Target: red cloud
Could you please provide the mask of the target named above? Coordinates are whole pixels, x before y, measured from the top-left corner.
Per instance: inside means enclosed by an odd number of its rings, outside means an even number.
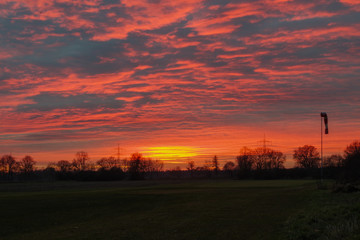
[[[147,1],[137,0],[126,0],[121,3],[128,9],[127,13],[132,17],[130,19],[122,17],[121,16],[110,26],[106,24],[102,26],[103,30],[102,32],[95,31],[93,40],[102,41],[106,41],[112,39],[122,39],[127,37],[128,33],[135,31],[139,31],[155,29],[171,24],[184,19],[189,14],[197,10],[202,1],[192,0],[168,1],[162,1],[159,3],[151,3]]]
[[[345,18],[350,12],[359,11],[359,4],[355,1],[340,1],[348,7],[337,11],[328,11],[326,7],[319,7],[317,2],[301,3],[297,1],[257,1],[210,6],[207,2],[191,0],[173,1],[160,1],[156,4],[150,1],[126,0],[120,4],[100,5],[100,1],[55,1],[68,6],[62,9],[53,1],[2,1],[9,9],[1,9],[0,14],[11,19],[8,24],[17,24],[18,32],[11,29],[2,35],[7,40],[0,50],[1,99],[0,110],[2,118],[0,145],[9,149],[34,143],[67,145],[69,141],[75,141],[71,149],[78,147],[77,143],[97,142],[89,149],[100,156],[111,148],[100,146],[120,141],[123,145],[127,144],[129,153],[143,146],[182,145],[187,144],[219,153],[231,161],[241,146],[252,147],[266,132],[279,149],[291,155],[292,148],[305,144],[318,144],[318,136],[312,135],[318,128],[318,118],[312,114],[328,109],[337,128],[333,130],[336,135],[329,143],[327,151],[338,151],[349,142],[347,136],[358,136],[357,132],[344,125],[359,118],[354,110],[358,103],[359,47],[356,41],[360,35],[360,25]],[[109,99],[110,103],[101,104],[103,99]],[[311,19],[317,19],[315,27]],[[46,21],[45,27],[38,22]],[[24,8],[28,11],[18,11]]]

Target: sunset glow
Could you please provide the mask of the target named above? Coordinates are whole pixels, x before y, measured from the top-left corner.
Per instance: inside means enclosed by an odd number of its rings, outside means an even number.
[[[179,146],[165,146],[163,147],[150,147],[143,151],[142,152],[149,157],[152,158],[156,159],[160,159],[164,161],[176,162],[180,163],[189,158],[195,157],[199,154],[197,149],[193,147]]]
[[[76,151],[87,151],[93,162],[104,156],[116,155],[118,143],[122,149],[122,157],[127,157],[134,152],[142,152],[145,156],[166,161],[165,168],[184,167],[189,158],[200,164],[218,154],[220,164],[235,158],[242,146],[259,147],[265,135],[270,147],[284,152],[287,156],[287,166],[292,166],[292,151],[305,143],[320,148],[320,112],[327,112],[329,119],[329,134],[324,139],[324,154],[342,153],[347,144],[360,137],[360,1],[342,0],[318,1],[288,0],[271,1],[199,0],[116,0],[112,1],[94,0],[71,1],[67,0],[2,0],[0,4],[0,154],[13,154],[17,159],[29,154],[43,164],[64,159],[72,160]]]

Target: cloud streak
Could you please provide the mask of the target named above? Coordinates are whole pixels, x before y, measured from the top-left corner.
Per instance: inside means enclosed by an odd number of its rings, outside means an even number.
[[[353,110],[359,108],[360,46],[360,4],[352,0],[310,2],[301,0],[261,1],[215,1],[186,0],[176,1],[150,0],[95,0],[69,1],[65,0],[41,1],[30,0],[22,1],[3,0],[0,4],[0,74],[1,152],[36,153],[43,162],[53,152],[64,158],[76,149],[86,149],[97,158],[111,151],[108,145],[118,142],[125,146],[128,152],[170,146],[209,149],[209,154],[218,154],[225,160],[231,160],[242,145],[250,145],[262,138],[264,131],[288,154],[300,144],[317,144],[318,112],[326,111],[334,122],[334,135],[330,136],[328,153],[337,153],[359,135],[357,120],[360,114]]]

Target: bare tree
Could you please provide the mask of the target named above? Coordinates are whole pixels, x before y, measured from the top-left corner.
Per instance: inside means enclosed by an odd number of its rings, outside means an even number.
[[[319,165],[320,160],[319,153],[315,147],[311,145],[304,145],[304,146],[297,148],[299,149],[294,150],[294,154],[293,157],[296,161],[298,166],[300,167],[307,168],[317,168]]]
[[[130,158],[131,159],[127,161],[128,167],[128,171],[130,174],[130,178],[133,179],[143,179],[146,172],[151,174],[148,176],[152,177],[152,173],[158,172],[162,171],[164,165],[163,161],[159,160],[152,160],[151,158],[147,158],[143,157],[141,153],[133,153]]]
[[[18,164],[15,159],[12,155],[3,155],[0,160],[0,167],[1,171],[6,173],[10,174],[16,171],[18,167]]]
[[[267,158],[267,168],[270,169],[282,169],[284,168],[284,164],[286,160],[286,157],[282,152],[270,149],[266,152]]]
[[[83,151],[80,151],[76,153],[75,158],[73,161],[74,168],[77,170],[82,170],[80,171],[86,170],[87,163],[90,158],[89,159],[88,153]]]
[[[215,173],[215,175],[217,175],[219,171],[219,163],[217,155],[214,155],[213,159],[212,160],[212,167]]]
[[[360,159],[360,141],[354,141],[349,145],[348,145],[344,151],[345,157],[346,159],[351,158],[356,158]]]
[[[235,165],[234,162],[230,161],[228,161],[228,163],[227,161],[223,167],[223,170],[226,171],[231,171],[235,169]]]
[[[212,170],[213,166],[212,168],[212,160],[205,160],[204,164],[202,165],[204,166],[200,166],[195,169],[198,171],[208,171]]]
[[[146,167],[146,171],[149,172],[158,172],[162,171],[164,166],[164,162],[160,160],[152,160],[151,158],[147,158],[145,163]]]
[[[239,154],[236,158],[238,165],[240,171],[246,172],[251,170],[254,164],[254,151],[246,147],[243,147],[240,151],[240,156]]]
[[[145,159],[142,155],[141,153],[133,153],[131,156],[129,162],[128,160],[129,168],[128,166],[128,171],[130,174],[130,179],[136,180],[143,179],[144,177],[144,173],[146,169]]]
[[[20,170],[25,173],[29,173],[33,171],[34,170],[34,166],[36,163],[32,157],[28,155],[26,155],[21,161],[19,164],[20,166]]]
[[[343,167],[344,163],[344,157],[338,154],[333,154],[333,155],[325,157],[324,156],[323,162],[323,166],[326,167]]]
[[[195,162],[193,161],[188,161],[187,163],[187,167],[186,167],[188,171],[194,171],[195,169]]]
[[[119,167],[120,169],[120,166],[118,166],[118,162],[116,158],[111,156],[112,157],[105,158],[107,157],[102,158],[98,161],[96,162],[101,168],[102,169],[108,170],[115,167]]]
[[[47,168],[46,166],[45,170],[48,169],[53,169],[55,172],[57,168],[57,164],[53,162],[49,162],[47,165]]]
[[[266,170],[279,169],[284,168],[284,163],[286,159],[285,155],[281,152],[268,148],[261,147],[254,149],[255,150],[245,147],[240,150],[240,154],[241,155],[237,156],[237,160],[240,172],[244,172],[249,171],[253,169],[260,170]]]
[[[270,150],[271,149],[260,147],[253,150],[252,155],[254,163],[256,170],[263,170],[268,169],[269,166],[268,161],[268,154]]]
[[[193,177],[194,171],[196,171],[195,164],[195,162],[191,160],[190,162],[190,159],[187,163],[187,167],[186,168],[189,173],[190,171],[190,177]]]
[[[344,151],[344,155],[345,159],[344,160],[345,174],[345,178],[352,181],[356,181],[360,179],[360,141],[354,141],[349,145],[348,145]]]
[[[234,162],[230,161],[228,161],[228,163],[227,161],[223,167],[223,171],[230,177],[232,177],[234,173],[234,171],[236,167]]]
[[[70,161],[65,160],[61,160],[57,162],[56,165],[61,172],[68,172],[72,170],[73,166],[74,165],[69,162]]]

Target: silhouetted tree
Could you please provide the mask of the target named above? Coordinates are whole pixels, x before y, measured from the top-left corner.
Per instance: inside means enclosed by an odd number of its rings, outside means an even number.
[[[21,161],[19,164],[20,166],[20,170],[25,173],[28,173],[33,172],[34,168],[34,166],[36,163],[32,157],[28,155],[26,155]]]
[[[188,171],[194,171],[195,169],[195,162],[193,161],[188,161],[187,163],[187,167],[186,167]]]
[[[186,169],[190,172],[190,177],[194,177],[193,176],[195,170],[196,172],[195,163],[194,161],[189,161],[188,160],[187,165]]]
[[[195,173],[196,172],[197,172],[197,176],[207,177],[210,178],[211,176],[211,170],[213,169],[212,164],[212,160],[206,160],[204,164],[201,166],[195,168]],[[193,176],[194,172],[194,171],[190,171],[191,178]]]
[[[48,169],[49,168],[50,169],[51,168],[55,170],[55,172],[57,168],[57,164],[53,162],[50,162],[46,165],[48,166],[44,169]]]
[[[213,169],[212,164],[212,160],[206,160],[204,164],[202,164],[204,165],[200,167],[200,166],[195,169],[198,171],[209,171]]]
[[[164,162],[160,160],[155,160],[155,162],[153,162],[153,167],[152,165],[153,171],[159,171],[159,172],[163,170],[164,166]]]
[[[113,157],[112,156],[107,158],[106,157],[102,158],[98,161],[96,162],[100,167],[101,168],[105,170],[108,170],[115,167],[119,167],[120,168],[120,166],[118,166],[118,164],[117,160]]]
[[[254,162],[254,166],[256,170],[267,170],[280,169],[284,168],[284,162],[286,161],[286,157],[285,156],[282,152],[278,151],[269,148],[259,147],[261,148],[257,148],[254,150],[248,149],[247,151],[251,153],[248,155],[251,155]]]
[[[148,172],[159,172],[163,170],[164,165],[163,161],[159,160],[155,160],[155,161],[149,158],[150,159],[144,160],[146,161],[145,164],[146,168],[145,171]]]
[[[84,171],[86,168],[87,160],[88,162],[89,158],[88,153],[83,151],[80,151],[76,153],[75,158],[73,161],[73,165],[76,170],[79,170]]]
[[[250,149],[246,147],[244,147],[240,150],[240,154],[236,157],[238,168],[238,177],[241,178],[245,178],[249,176],[254,164],[254,152]]]
[[[215,173],[215,175],[217,175],[219,170],[219,163],[218,158],[215,154],[212,160],[212,167]]]
[[[227,161],[223,167],[223,171],[230,177],[233,177],[234,172],[235,168],[235,163],[231,161],[228,161],[228,163]]]
[[[345,157],[344,161],[345,173],[345,177],[349,180],[359,180],[360,178],[360,141],[354,141],[349,145],[348,145],[344,151],[344,157]]]
[[[294,154],[293,157],[296,161],[296,162],[299,167],[308,168],[317,168],[319,165],[320,160],[319,153],[315,147],[311,145],[304,145],[304,146],[297,148],[299,149],[294,150]]]
[[[247,172],[251,170],[253,166],[254,162],[254,152],[250,149],[246,147],[243,147],[240,151],[240,156],[239,154],[236,158],[238,165],[238,167],[241,172]]]
[[[45,169],[43,171],[43,175],[44,173],[43,177],[49,181],[55,181],[56,179],[57,174],[56,173],[56,164],[54,163],[49,163]]]
[[[348,145],[344,151],[345,157],[345,159],[353,158],[356,159],[360,159],[360,141],[354,141],[349,145]]]
[[[0,160],[0,168],[2,172],[6,173],[11,174],[18,169],[18,164],[15,159],[12,155],[3,155]]]
[[[344,159],[341,155],[335,154],[333,154],[333,155],[325,157],[324,156],[323,163],[323,167],[330,167],[334,168],[335,167],[340,168],[338,167],[343,167],[344,163]]]
[[[155,176],[159,176],[160,173],[163,169],[164,165],[163,161],[159,160],[152,160],[151,158],[147,158],[145,161],[145,172],[146,172],[148,177],[151,178],[153,178]]]
[[[70,161],[65,160],[61,160],[57,162],[56,165],[61,172],[68,172],[72,170],[73,166],[74,165],[69,162]]]
[[[235,167],[235,166],[234,162],[230,161],[228,161],[228,163],[227,161],[223,167],[223,170],[226,171],[233,171]]]
[[[286,160],[286,157],[282,152],[270,149],[269,148],[266,152],[267,159],[266,163],[267,165],[267,169],[282,169],[284,168],[284,164]]]
[[[129,165],[129,160],[127,158],[123,158],[125,159],[120,160],[120,164],[122,169],[124,170],[122,171],[126,171],[124,172],[128,171]]]
[[[285,155],[281,152],[268,148],[260,147],[255,149],[251,149],[244,146],[240,151],[240,155],[236,157],[238,165],[239,177],[243,178],[249,176],[249,173],[253,170],[258,170],[254,173],[256,177],[274,177],[277,172],[273,171],[284,168],[284,163],[286,159]]]
[[[271,149],[259,147],[254,150],[253,151],[251,155],[252,155],[256,171],[257,170],[263,170],[268,169],[268,154],[270,150]]]
[[[135,180],[139,180],[144,178],[144,173],[146,168],[145,159],[140,153],[133,153],[131,156],[129,161],[128,162],[129,166],[128,171],[130,174],[130,179]]]

